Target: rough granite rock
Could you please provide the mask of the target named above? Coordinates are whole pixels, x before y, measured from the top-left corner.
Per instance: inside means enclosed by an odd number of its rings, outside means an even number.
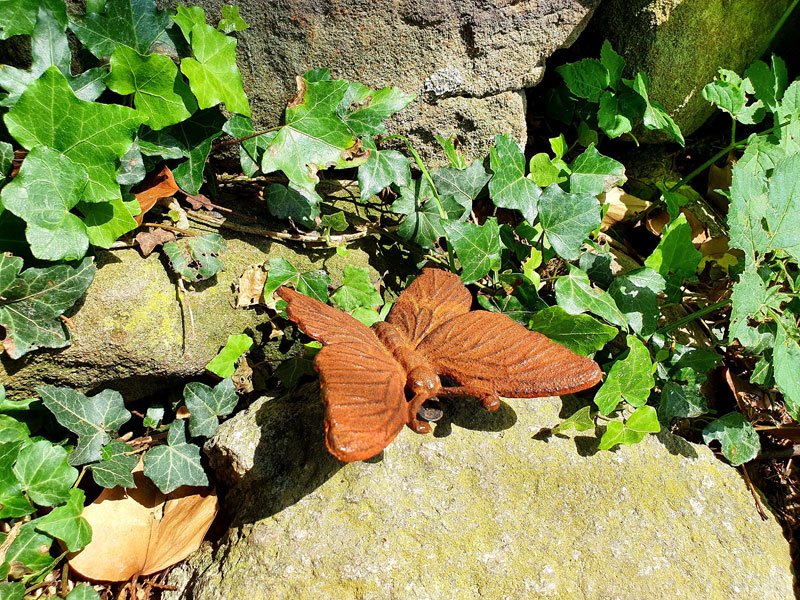
[[[209,544],[171,574],[168,582],[181,588],[163,597],[205,600],[226,598],[271,599],[458,599],[671,600],[678,598],[780,600],[794,599],[789,547],[774,517],[762,522],[739,472],[714,457],[707,447],[692,445],[670,434],[647,437],[640,445],[599,453],[597,438],[587,432],[545,439],[536,433],[578,408],[570,399],[508,400],[497,413],[486,413],[474,399],[449,399],[444,402],[445,416],[431,435],[419,436],[407,429],[375,460],[344,465],[329,455],[323,446],[322,409],[315,383],[293,395],[262,399],[224,425],[206,448],[222,480],[233,486],[225,502],[233,511],[234,526],[213,550]]]
[[[243,0],[235,3],[250,28],[237,34],[239,63],[257,127],[268,127],[278,124],[288,101],[296,94],[295,76],[310,69],[330,67],[334,76],[357,81],[374,88],[392,85],[418,95],[418,100],[390,120],[388,132],[407,135],[426,161],[436,164],[445,160],[433,135],[457,136],[467,156],[484,157],[497,134],[510,132],[520,143],[526,140],[524,88],[536,85],[542,77],[546,58],[558,49],[572,45],[600,0],[539,0],[535,2],[488,2],[481,0],[402,0],[398,2],[375,2],[371,0],[275,0],[266,7],[260,0]],[[200,0],[196,4],[205,8],[209,21],[216,22],[228,0]],[[174,7],[176,2],[164,1],[160,5]]]
[[[684,136],[692,134],[716,109],[701,97],[702,88],[716,76],[720,66],[741,74],[765,49],[773,29],[793,0],[605,0],[597,10],[586,30],[587,37],[596,38],[598,43],[608,38],[614,48],[627,60],[626,77],[633,77],[637,71],[648,72],[651,87],[651,97],[661,103],[680,127]],[[665,135],[643,130],[638,139],[648,141],[665,141]]]
[[[176,279],[157,252],[144,260],[136,249],[98,251],[98,271],[86,295],[78,304],[72,317],[72,345],[60,350],[37,350],[16,360],[0,356],[0,381],[11,398],[29,397],[39,384],[61,385],[92,392],[108,387],[119,390],[127,401],[132,401],[203,373],[206,365],[217,353],[231,334],[248,333],[260,346],[268,339],[270,314],[261,309],[235,309],[234,285],[247,266],[264,263],[271,258],[284,257],[301,270],[324,268],[331,274],[333,286],[340,285],[344,264],[385,267],[387,261],[374,239],[368,238],[351,244],[347,257],[340,256],[333,248],[305,251],[298,245],[288,246],[253,235],[230,235],[223,230],[229,250],[221,256],[226,268],[210,280],[186,287],[194,323],[193,330],[186,305],[182,307],[177,294]],[[378,272],[371,267],[372,280],[377,280]]]

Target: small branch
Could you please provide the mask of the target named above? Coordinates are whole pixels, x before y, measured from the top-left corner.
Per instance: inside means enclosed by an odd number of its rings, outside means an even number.
[[[254,138],[279,129],[284,126],[276,126],[271,128],[257,132],[253,134],[240,138],[236,138],[229,140],[224,141],[213,145],[211,151],[213,152],[221,148],[240,143],[243,141]]]
[[[766,521],[768,518],[765,512],[762,504],[754,485],[751,481],[745,465],[745,464],[740,465],[740,466],[747,484],[755,503],[758,512],[762,520]]]
[[[154,223],[147,222],[142,224],[142,226],[158,228],[179,233],[188,237],[194,237],[198,235],[197,233],[188,230],[166,225]]]
[[[726,299],[692,313],[683,318],[682,318],[675,322],[659,329],[655,333],[661,334],[666,333],[674,329],[682,326],[700,317],[726,306],[731,303],[731,299]]]

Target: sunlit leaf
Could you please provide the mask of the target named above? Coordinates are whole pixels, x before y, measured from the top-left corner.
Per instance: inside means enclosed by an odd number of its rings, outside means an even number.
[[[144,455],[143,462],[144,474],[153,481],[162,493],[168,494],[179,487],[186,485],[193,486],[208,486],[208,479],[200,462],[200,446],[186,442],[185,425],[183,421],[174,421],[169,428],[168,445],[161,445],[151,449]]]
[[[749,421],[739,412],[733,412],[713,421],[707,425],[703,431],[703,440],[707,444],[716,439],[721,443],[723,455],[735,466],[749,461],[756,457],[760,449],[760,441],[757,433]]]

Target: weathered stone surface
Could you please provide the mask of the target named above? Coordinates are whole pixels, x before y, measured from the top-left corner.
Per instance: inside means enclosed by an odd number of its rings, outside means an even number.
[[[266,340],[271,330],[269,313],[261,309],[235,309],[234,284],[248,265],[261,264],[273,257],[284,257],[299,269],[325,268],[330,274],[334,285],[340,285],[344,264],[385,265],[385,259],[373,239],[365,239],[353,244],[346,258],[338,255],[332,247],[303,252],[301,245],[287,246],[259,236],[227,234],[228,251],[221,256],[226,268],[209,281],[186,286],[188,302],[182,307],[178,297],[175,276],[157,252],[144,260],[136,249],[98,251],[96,277],[73,317],[72,345],[62,350],[38,350],[13,361],[4,355],[0,360],[0,381],[12,399],[32,395],[35,387],[43,383],[70,386],[85,392],[109,387],[119,390],[127,400],[134,400],[203,373],[205,366],[226,342],[229,335],[245,332],[255,338],[257,348]],[[372,268],[372,278],[378,279],[378,272]],[[194,326],[187,311],[190,305]]]
[[[579,34],[599,0],[540,0],[536,2],[497,3],[474,0],[375,2],[371,0],[279,0],[266,4],[257,0],[246,0],[235,3],[251,28],[237,34],[239,64],[256,123],[266,127],[278,124],[287,102],[295,95],[295,76],[313,68],[330,67],[334,76],[357,81],[374,88],[392,85],[417,94],[419,99],[390,121],[389,132],[407,135],[426,160],[444,161],[433,135],[457,135],[467,156],[485,157],[497,133],[510,133],[522,143],[526,137],[523,88],[534,86],[542,77],[545,59],[556,49],[569,46]],[[200,0],[211,20],[218,18],[225,0]],[[175,2],[161,4],[174,7]]]
[[[639,600],[680,598],[786,600],[793,598],[789,548],[774,517],[762,522],[739,472],[715,458],[708,448],[692,445],[670,434],[648,437],[639,445],[610,452],[597,452],[597,438],[584,433],[541,440],[537,433],[577,407],[559,399],[511,400],[495,413],[484,412],[476,400],[452,399],[445,403],[445,417],[427,437],[405,430],[376,460],[345,465],[332,458],[323,447],[322,409],[315,383],[295,395],[262,399],[223,426],[206,448],[222,479],[232,486],[225,503],[233,512],[234,526],[214,551],[208,546],[171,574],[169,582],[182,587],[165,598],[338,599],[452,598],[601,599]]]
[[[715,77],[720,67],[728,68],[740,74],[765,50],[772,30],[792,0],[632,0],[605,0],[596,12],[585,34],[601,41],[607,38],[615,49],[623,55],[627,62],[626,77],[632,77],[638,71],[648,72],[652,97],[663,105],[679,126],[685,136],[696,130],[716,109],[703,99],[701,94],[703,87]],[[662,141],[666,136],[644,131],[641,138],[647,141]]]

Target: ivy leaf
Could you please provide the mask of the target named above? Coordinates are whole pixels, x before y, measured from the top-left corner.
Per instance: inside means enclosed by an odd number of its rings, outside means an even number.
[[[19,421],[8,415],[0,415],[0,444],[15,442],[26,442],[30,437],[30,432],[28,426],[23,422]]]
[[[131,418],[131,413],[124,408],[124,403],[120,393],[109,389],[90,397],[69,388],[63,388],[44,385],[36,388],[37,393],[41,396],[43,403],[53,414],[61,425],[78,436],[78,443],[69,458],[70,465],[79,465],[100,460],[100,448],[111,440],[110,433],[114,433]]]
[[[383,121],[388,117],[404,108],[416,98],[415,94],[407,94],[395,87],[385,87],[377,91],[372,90],[357,82],[350,82],[344,95],[337,107],[337,113],[353,134],[357,136],[378,135],[387,132]]]
[[[36,531],[37,519],[28,522],[21,526],[17,536],[6,550],[5,557],[5,564],[16,562],[23,566],[28,572],[36,572],[48,568],[53,562],[53,558],[50,553],[50,548],[53,542],[51,537]]]
[[[260,171],[260,165],[266,144],[263,136],[258,136],[252,138],[243,140],[240,144],[240,161],[243,171],[248,177],[252,177]],[[223,131],[235,138],[245,138],[252,135],[256,132],[251,118],[238,115],[234,115],[223,125]]]
[[[582,242],[587,239],[591,232],[599,226],[602,220],[599,202],[593,195],[582,193],[566,193],[556,184],[550,184],[539,197],[539,219],[546,236],[555,251],[566,260],[574,260],[578,259]]]
[[[0,600],[23,600],[25,592],[25,585],[20,582],[13,582],[5,581],[0,583]],[[0,574],[2,574],[2,565],[0,565]]]
[[[435,137],[437,141],[441,146],[449,162],[450,166],[460,170],[467,168],[466,159],[455,146],[455,137],[450,138],[446,138],[436,135]]]
[[[613,299],[632,329],[641,336],[648,337],[657,329],[660,310],[657,301],[657,295],[666,288],[666,283],[661,275],[649,267],[642,267],[615,278],[608,289],[608,293]]]
[[[567,312],[574,315],[586,312],[590,312],[604,319],[609,322],[624,328],[628,327],[627,321],[609,294],[604,291],[591,286],[588,275],[580,269],[572,265],[568,265],[569,274],[558,278],[554,286],[557,304]]]
[[[281,219],[291,218],[310,228],[316,228],[316,221],[320,214],[319,202],[319,196],[315,194],[309,194],[305,189],[295,189],[292,185],[288,187],[277,183],[272,183],[265,190],[265,195],[268,211],[274,216]]]
[[[658,411],[659,419],[668,426],[674,418],[686,418],[698,416],[708,412],[709,408],[705,399],[698,386],[686,385],[671,381],[663,385]]]
[[[21,145],[29,150],[41,145],[60,151],[87,170],[90,179],[82,199],[87,202],[106,202],[121,198],[119,185],[116,180],[119,159],[126,154],[133,143],[141,118],[134,110],[123,106],[86,102],[77,98],[64,77],[56,67],[51,67],[29,86],[4,118],[8,130]]]
[[[749,421],[739,412],[732,412],[708,424],[703,431],[703,441],[708,444],[715,439],[721,443],[723,455],[727,458],[732,465],[737,466],[755,458],[760,450],[760,441],[757,433]]]
[[[344,80],[309,82],[298,76],[298,94],[289,104],[285,113],[285,125],[273,134],[266,134],[267,146],[262,159],[261,169],[266,174],[279,170],[283,171],[291,183],[312,195],[316,194],[315,187],[318,182],[317,170],[335,165],[340,161],[343,152],[353,146],[354,141],[347,127],[336,114],[336,109],[347,89],[348,83]]]
[[[380,314],[373,308],[368,308],[361,306],[363,307],[358,307],[352,311],[351,316],[359,321],[368,327],[370,327],[375,323],[382,320]]]
[[[205,23],[205,17],[203,12],[203,21],[194,23],[189,34],[182,28],[185,38],[190,44],[195,58],[182,58],[180,68],[184,75],[188,78],[191,89],[196,97],[200,108],[207,109],[224,102],[226,110],[246,116],[250,116],[249,103],[243,89],[241,76],[236,61],[236,39],[228,36]]]
[[[374,142],[370,136],[362,139],[364,148],[370,151],[369,159],[357,169],[361,200],[365,201],[393,183],[401,187],[408,185],[411,178],[409,163],[409,159],[396,150],[377,150]]]
[[[23,446],[12,469],[22,488],[33,502],[41,506],[52,506],[63,503],[69,500],[69,489],[77,479],[78,471],[67,463],[67,452],[61,447],[53,444],[45,439]]]
[[[172,173],[177,183],[184,192],[191,195],[197,194],[203,182],[203,171],[214,140],[222,135],[222,127],[225,122],[225,118],[217,107],[209,109],[197,111],[188,119],[159,131],[158,134],[146,133],[141,136],[144,140],[154,145],[163,145],[165,141],[171,144],[173,139],[178,142],[177,148],[188,156],[188,159],[173,168]]]
[[[629,418],[624,424],[619,421],[609,422],[607,429],[602,437],[598,449],[603,450],[608,450],[617,444],[632,445],[639,443],[649,433],[658,433],[660,429],[655,409],[650,406],[640,406]]]
[[[249,350],[253,343],[253,339],[249,336],[245,334],[240,334],[236,335],[230,335],[226,344],[222,350],[206,365],[206,369],[224,379],[232,376],[235,371],[237,361],[245,352]]]
[[[623,57],[615,51],[608,40],[604,40],[601,49],[600,56],[601,54],[600,62],[605,67],[609,74],[608,80],[610,88],[616,89],[620,82],[623,71],[626,63]]]
[[[633,126],[632,122],[635,118],[637,114],[628,103],[627,105],[620,96],[610,91],[605,91],[600,99],[597,114],[599,128],[610,138],[616,138],[632,130]]]
[[[672,136],[675,141],[684,146],[685,142],[679,128],[665,110],[659,103],[650,100],[648,94],[649,86],[649,82],[647,74],[643,72],[638,72],[633,82],[632,87],[637,94],[642,98],[646,105],[643,120],[644,125],[647,129],[662,131]]]
[[[626,358],[615,361],[606,379],[596,394],[594,400],[602,415],[607,415],[616,409],[620,401],[624,400],[633,406],[640,407],[646,403],[651,390],[655,384],[653,375],[655,368],[651,361],[649,352],[639,339],[631,335],[627,335],[627,341],[629,352]]]
[[[784,396],[786,409],[796,421],[800,421],[800,347],[795,339],[788,335],[783,324],[779,323],[775,340],[774,355],[774,374],[775,384]]]
[[[552,433],[562,433],[568,431],[574,427],[578,432],[586,431],[595,427],[595,425],[592,419],[591,410],[591,406],[585,406],[574,413],[569,417],[552,429]]]
[[[88,174],[84,168],[64,155],[49,148],[37,146],[26,157],[18,174],[2,191],[0,197],[3,207],[27,222],[26,236],[34,256],[43,260],[73,260],[82,258],[88,249],[89,241],[86,224],[70,211],[80,200],[88,181]]]
[[[158,11],[153,0],[107,0],[104,11],[100,13],[92,13],[82,16],[73,16],[70,27],[77,37],[97,58],[109,57],[117,45],[127,46],[142,55],[146,55],[151,45],[165,30],[169,23],[168,11]]]
[[[176,65],[169,57],[154,53],[144,57],[131,49],[121,45],[114,50],[110,60],[111,71],[105,81],[108,87],[115,92],[122,95],[134,94],[134,103],[136,108],[143,116],[143,120],[152,130],[158,130],[186,119],[197,110],[197,104],[190,90],[178,73]]]
[[[411,240],[425,248],[431,248],[434,244],[445,233],[441,226],[442,218],[437,206],[433,190],[425,177],[410,181],[409,185],[400,188],[401,197],[392,204],[391,209],[395,213],[407,215],[400,225],[397,232],[403,239]],[[459,206],[459,213],[463,210]]]
[[[0,39],[6,39],[12,36],[19,35],[26,35],[32,33],[36,22],[37,12],[39,5],[39,0],[5,0],[0,3]]]
[[[460,276],[464,284],[472,283],[482,278],[492,269],[499,269],[501,259],[499,229],[496,217],[491,217],[486,220],[484,224],[480,226],[467,222],[444,221],[443,225],[448,238],[454,249],[461,263],[462,270]]]
[[[168,494],[183,485],[200,486],[208,486],[208,479],[200,463],[200,447],[186,442],[185,425],[183,421],[177,420],[170,425],[168,436],[168,445],[162,445],[151,449],[143,456],[143,469],[144,475],[151,479],[163,494]]]
[[[199,382],[190,382],[185,386],[183,394],[185,403],[191,414],[189,421],[190,432],[192,436],[212,437],[219,426],[218,417],[230,414],[236,406],[238,399],[232,379],[225,378],[213,388]]]
[[[92,531],[88,522],[80,516],[83,510],[85,501],[85,495],[82,489],[69,489],[69,499],[65,505],[54,508],[51,512],[35,521],[37,530],[63,541],[70,552],[76,552],[82,549],[91,541]]]
[[[277,288],[288,283],[292,283],[298,292],[324,303],[328,303],[328,288],[330,284],[330,278],[327,272],[323,270],[313,270],[300,273],[293,265],[283,258],[271,258],[268,262],[268,275],[263,294],[264,298],[268,299]]]
[[[611,81],[608,69],[597,59],[587,58],[580,61],[559,66],[556,70],[562,77],[569,90],[577,97],[586,99],[592,102],[598,102],[603,91],[608,88]]]
[[[646,259],[644,264],[657,272],[666,282],[666,292],[669,298],[673,300],[680,295],[680,286],[684,280],[693,277],[702,258],[702,254],[693,246],[691,227],[683,213],[667,225],[662,232],[662,238],[653,253]]]
[[[545,187],[552,184],[561,183],[567,180],[561,169],[552,162],[547,153],[542,152],[534,155],[529,162],[530,176],[538,186]]]
[[[137,201],[115,199],[110,202],[94,203],[81,202],[76,206],[77,210],[83,214],[89,240],[92,245],[104,248],[108,248],[123,234],[136,228],[137,224],[133,216],[133,210],[138,214],[139,206]]]
[[[128,488],[134,488],[135,484],[132,472],[138,463],[138,456],[132,453],[132,448],[127,444],[119,440],[111,440],[111,442],[101,450],[102,460],[89,466],[96,484],[106,488],[112,488],[118,486]]]
[[[4,519],[21,517],[33,513],[35,509],[25,497],[21,485],[12,471],[12,466],[17,459],[20,450],[27,442],[28,435],[25,440],[13,441],[0,441],[0,518]]]
[[[228,5],[223,5],[221,10],[222,14],[222,18],[218,24],[218,30],[226,34],[236,31],[242,31],[250,27],[240,16],[238,6]]]
[[[68,331],[59,317],[83,295],[93,279],[96,269],[89,257],[74,266],[60,264],[45,268],[29,268],[20,275],[23,262],[20,258],[0,254],[0,323],[6,330],[6,337],[2,343],[5,350],[12,359],[16,359],[28,352],[39,347],[60,348],[69,344]]]
[[[334,213],[322,215],[320,222],[320,226],[325,229],[337,231],[345,231],[349,226],[343,211],[339,211]]]
[[[285,387],[290,389],[295,387],[302,377],[307,376],[314,376],[316,373],[313,366],[313,360],[302,356],[297,356],[282,362],[276,369],[274,375],[280,382]]]
[[[346,265],[344,269],[342,285],[332,296],[334,303],[347,313],[359,307],[373,307],[383,304],[381,296],[369,278],[369,272],[366,268]]]
[[[590,144],[588,148],[571,163],[570,170],[570,192],[574,194],[586,194],[597,196],[616,186],[622,185],[626,181],[625,168],[620,162],[599,153],[595,148],[595,144]]]
[[[458,220],[465,220],[469,215],[472,209],[472,204],[491,177],[484,168],[482,162],[475,160],[467,167],[460,169],[449,167],[439,167],[431,170],[431,177],[441,198],[450,197],[463,209],[460,215],[453,215],[449,217]]]
[[[617,335],[618,329],[604,324],[587,315],[571,315],[559,306],[552,306],[537,313],[530,319],[529,328],[545,335],[553,341],[561,344],[576,353],[585,356],[599,350]]]
[[[523,215],[529,224],[533,224],[538,212],[538,199],[542,192],[532,179],[525,176],[525,161],[523,153],[509,134],[495,137],[495,146],[490,151],[490,165],[494,175],[489,184],[489,190],[491,198],[495,205],[499,207],[519,210]]]
[[[209,233],[203,235],[183,239],[177,242],[171,242],[164,244],[163,249],[170,260],[174,271],[188,281],[199,281],[211,278],[224,266],[218,256],[227,250],[227,244],[224,238],[218,234]]]
[[[71,592],[67,595],[65,600],[101,600],[100,595],[87,583],[82,583],[75,586]]]

